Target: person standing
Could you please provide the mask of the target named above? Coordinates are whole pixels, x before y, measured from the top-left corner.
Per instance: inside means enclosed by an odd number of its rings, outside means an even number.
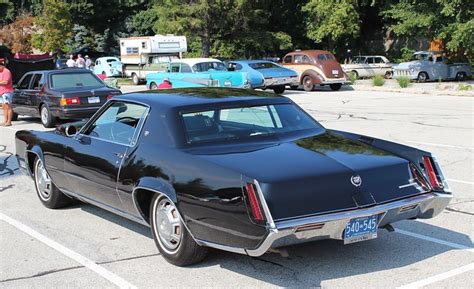
[[[92,61],[91,60],[87,54],[85,57],[85,65],[86,69],[91,70]]]
[[[76,67],[81,68],[85,68],[85,61],[81,54],[78,54],[78,56],[76,62]]]
[[[71,54],[69,57],[69,58],[66,63],[66,64],[68,68],[72,68],[76,66],[76,63],[73,58],[75,57]]]
[[[11,104],[12,104],[13,92],[14,91],[12,83],[12,76],[10,70],[5,67],[5,63],[2,61],[0,64],[0,95],[3,101],[3,106],[4,122],[0,126],[11,126],[11,122],[13,117],[13,112]]]

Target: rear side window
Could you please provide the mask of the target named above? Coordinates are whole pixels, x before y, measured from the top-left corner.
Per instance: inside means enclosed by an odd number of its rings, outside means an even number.
[[[25,76],[18,86],[19,89],[29,89],[29,85],[33,74],[29,74]]]
[[[335,59],[333,55],[331,54],[320,54],[317,56],[318,60],[331,60]]]
[[[41,89],[40,88],[40,86],[42,78],[42,74],[35,74],[33,78],[32,89],[37,90]]]
[[[283,61],[285,63],[292,63],[292,57],[293,56],[289,55],[285,57]]]
[[[66,74],[52,74],[50,77],[50,82],[51,88],[64,88],[85,87],[100,87],[104,86],[103,82],[91,73],[68,73]]]
[[[192,72],[192,71],[189,65],[187,64],[181,64],[181,72],[185,73],[189,73]]]

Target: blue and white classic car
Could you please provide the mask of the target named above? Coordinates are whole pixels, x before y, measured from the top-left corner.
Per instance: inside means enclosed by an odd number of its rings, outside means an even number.
[[[394,67],[394,78],[407,77],[413,80],[416,80],[420,82],[442,80],[455,80],[462,81],[472,77],[471,67],[469,63],[449,63],[442,51],[419,51],[414,53],[411,62],[404,62]]]
[[[122,74],[122,64],[119,58],[115,57],[101,57],[96,59],[93,70],[94,74],[104,74],[108,77],[121,76]]]
[[[275,93],[283,93],[286,85],[289,85],[297,81],[298,75],[296,71],[284,67],[270,61],[262,60],[240,60],[238,61],[229,61],[227,65],[229,71],[236,71],[247,72],[252,89],[253,88],[273,89]]]
[[[207,58],[189,58],[187,59],[177,59],[173,60],[169,63],[168,72],[163,72],[151,73],[146,75],[146,84],[147,88],[153,90],[157,89],[160,83],[167,79],[171,82],[173,88],[204,87],[222,87],[245,88],[250,88],[247,72],[238,72],[228,71],[224,63],[217,59]]]

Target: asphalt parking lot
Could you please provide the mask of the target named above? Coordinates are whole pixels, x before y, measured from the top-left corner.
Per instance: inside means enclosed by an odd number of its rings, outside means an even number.
[[[176,267],[166,262],[158,253],[148,228],[89,205],[83,204],[59,210],[50,210],[43,207],[37,198],[33,182],[29,177],[20,175],[14,153],[14,133],[21,129],[43,129],[38,119],[22,118],[11,127],[0,127],[0,288],[97,288],[134,287],[142,288],[161,287],[311,287],[336,288],[474,288],[473,274],[474,270],[474,181],[473,168],[474,134],[474,98],[468,97],[384,92],[346,91],[334,92],[322,90],[309,93],[301,91],[290,91],[286,94],[327,127],[360,133],[417,147],[433,152],[439,159],[455,197],[447,209],[434,219],[406,221],[395,224],[396,232],[380,230],[378,239],[348,245],[330,240],[290,247],[286,248],[288,258],[272,252],[257,258],[213,250],[203,263],[185,268]]]

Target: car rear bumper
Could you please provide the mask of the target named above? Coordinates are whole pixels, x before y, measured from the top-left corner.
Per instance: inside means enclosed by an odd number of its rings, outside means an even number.
[[[324,80],[319,84],[323,85],[338,84],[346,84],[350,82],[345,78],[339,78],[337,79],[328,79]]]
[[[99,106],[95,106],[97,107],[93,107],[71,108],[60,108],[53,110],[52,108],[51,112],[55,117],[64,118],[73,118],[71,119],[80,118],[89,118],[101,107]]]
[[[318,240],[329,239],[343,240],[344,232],[347,224],[351,219],[376,215],[378,216],[378,228],[398,221],[418,218],[425,219],[434,217],[446,208],[452,198],[451,194],[430,192],[420,195],[367,208],[346,211],[280,221],[271,224],[267,234],[258,247],[253,249],[249,249],[230,247],[203,241],[197,240],[199,244],[237,253],[253,256],[260,256],[267,252],[270,248],[275,248]]]
[[[263,86],[267,88],[272,88],[270,87],[285,85],[289,85],[298,81],[297,77],[296,76],[294,77],[276,77],[269,79],[268,78],[264,80]]]
[[[432,218],[441,212],[449,203],[452,198],[452,194],[429,193],[413,197],[372,207],[342,212],[276,222],[274,228],[270,228],[269,233],[263,241],[257,248],[250,250],[245,250],[245,253],[251,256],[261,256],[271,248],[274,248],[323,239],[333,239],[342,240],[346,225],[350,220],[355,218],[375,215],[379,216],[379,228],[398,221],[417,218]]]

